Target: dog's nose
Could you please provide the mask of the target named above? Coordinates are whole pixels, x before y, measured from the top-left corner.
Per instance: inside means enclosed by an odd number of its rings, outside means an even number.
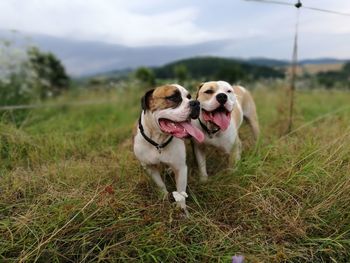
[[[220,94],[216,95],[216,98],[218,102],[222,105],[226,103],[227,99],[227,95],[223,93],[218,93]]]
[[[190,107],[192,108],[196,108],[200,106],[200,102],[197,100],[193,100],[189,102]]]
[[[195,119],[199,117],[200,109],[200,102],[196,100],[193,100],[189,102],[190,110],[191,108],[190,118]]]

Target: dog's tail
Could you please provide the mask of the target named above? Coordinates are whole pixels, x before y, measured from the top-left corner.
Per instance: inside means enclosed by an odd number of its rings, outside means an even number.
[[[244,118],[247,122],[250,127],[254,137],[255,141],[257,141],[259,137],[260,133],[260,130],[258,120],[255,103],[249,91],[244,88],[240,86],[234,86],[235,94],[237,95],[237,99],[239,100],[242,107],[243,115]]]

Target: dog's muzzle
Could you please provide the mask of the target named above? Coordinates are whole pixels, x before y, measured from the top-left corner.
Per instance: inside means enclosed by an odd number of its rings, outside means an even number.
[[[193,100],[189,102],[189,105],[191,110],[190,114],[190,118],[195,119],[197,119],[199,117],[200,111],[200,102],[196,100]]]
[[[222,93],[218,93],[220,94],[216,95],[216,100],[221,104],[219,105],[224,105],[226,103],[227,99],[228,99],[226,94]]]

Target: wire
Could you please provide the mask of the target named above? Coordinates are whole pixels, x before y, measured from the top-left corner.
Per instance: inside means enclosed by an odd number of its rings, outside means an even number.
[[[286,134],[289,134],[292,130],[293,119],[294,107],[294,103],[295,89],[298,61],[298,40],[299,22],[300,8],[302,7],[306,9],[334,14],[339,15],[346,16],[350,16],[350,14],[329,10],[317,8],[313,7],[303,6],[300,0],[295,4],[284,2],[273,0],[244,0],[247,1],[252,1],[262,3],[266,3],[277,4],[282,5],[293,6],[297,8],[297,16],[295,28],[295,32],[293,50],[291,70],[291,81],[289,91],[289,110],[287,126]]]
[[[303,6],[306,9],[308,9],[316,11],[324,12],[334,14],[345,16],[350,16],[350,14],[348,13],[346,13],[335,11],[323,9],[313,7]]]
[[[309,9],[310,10],[322,12],[339,15],[345,16],[349,16],[350,18],[350,13],[347,13],[330,10],[314,7],[306,6],[302,5],[301,8]],[[295,4],[280,1],[270,0],[243,0],[245,1],[252,2],[267,3],[283,5],[291,6],[295,6]]]
[[[271,0],[246,0],[244,1],[253,2],[268,3],[283,5],[294,6],[294,4],[283,2]]]

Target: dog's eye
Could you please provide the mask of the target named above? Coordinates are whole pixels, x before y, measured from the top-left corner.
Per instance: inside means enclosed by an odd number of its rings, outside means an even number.
[[[204,92],[204,93],[208,94],[212,94],[215,92],[213,90],[209,89],[205,91]]]
[[[176,94],[166,97],[166,99],[172,102],[177,103],[181,103],[182,99],[180,94]]]
[[[229,90],[226,92],[230,93],[233,91]]]
[[[188,99],[191,99],[191,95],[189,93],[187,96]]]

